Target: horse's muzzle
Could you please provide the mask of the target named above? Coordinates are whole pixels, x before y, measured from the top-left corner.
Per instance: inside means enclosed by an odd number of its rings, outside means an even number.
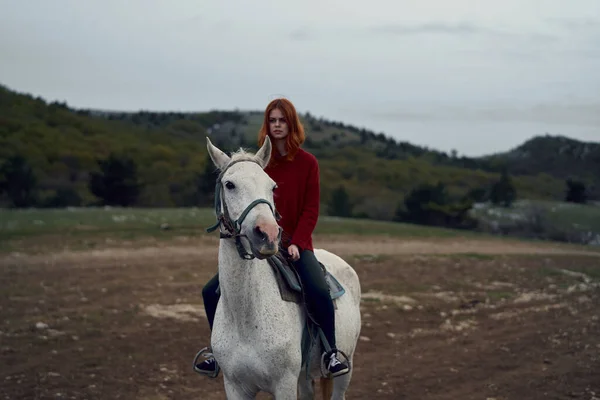
[[[278,250],[278,245],[272,242],[267,245],[262,246],[258,249],[258,253],[257,257],[262,258],[266,258],[274,255],[277,254]]]
[[[281,237],[282,230],[280,226],[269,224],[257,224],[253,231],[251,242],[253,253],[258,258],[265,258],[277,254]]]

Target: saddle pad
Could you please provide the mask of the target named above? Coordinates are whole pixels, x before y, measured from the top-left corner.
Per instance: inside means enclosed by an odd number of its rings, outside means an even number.
[[[279,257],[269,257],[269,262],[275,271],[278,281],[283,280],[285,284],[290,291],[300,293],[302,292],[301,283],[295,269],[287,262],[282,261]],[[332,300],[337,299],[345,293],[345,290],[336,278],[326,270],[325,266],[319,262],[323,270]],[[280,284],[280,290],[282,289]]]
[[[334,300],[340,297],[345,293],[345,289],[343,287],[335,277],[328,271],[326,271],[326,273],[325,277],[328,284],[330,293],[332,300]]]

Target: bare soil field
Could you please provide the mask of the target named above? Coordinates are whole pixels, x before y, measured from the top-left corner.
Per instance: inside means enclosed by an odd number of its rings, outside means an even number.
[[[600,399],[600,254],[584,248],[527,242],[424,238],[416,240],[368,237],[316,236],[316,244],[344,257],[358,271],[362,286],[362,327],[348,399],[481,399],[485,400],[532,399]],[[90,249],[40,248],[0,254],[0,399],[225,399],[221,376],[214,381],[193,373],[191,363],[196,351],[209,343],[209,330],[202,308],[201,287],[216,271],[218,241],[211,237],[190,238],[182,237],[167,242],[135,241],[117,243],[110,241]]]

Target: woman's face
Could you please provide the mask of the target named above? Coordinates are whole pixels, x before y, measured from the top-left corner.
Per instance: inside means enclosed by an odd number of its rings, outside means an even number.
[[[286,138],[289,133],[289,128],[284,115],[281,110],[277,109],[273,109],[269,115],[269,131],[272,138],[276,140],[280,140]]]

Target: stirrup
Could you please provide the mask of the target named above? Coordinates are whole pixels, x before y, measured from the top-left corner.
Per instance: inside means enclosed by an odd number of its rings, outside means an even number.
[[[209,372],[197,369],[198,360],[201,356],[208,360],[209,356],[205,355],[208,353],[212,354],[212,349],[209,347],[205,347],[198,352],[194,358],[193,363],[193,370],[199,374],[207,376],[211,378],[216,378],[219,374],[220,368],[217,362],[214,358],[214,353],[212,356],[214,360],[215,366],[215,372]]]
[[[348,372],[337,376],[342,376],[348,373],[352,370],[351,362],[347,356],[342,350],[337,349],[335,350],[323,352],[320,363],[321,375],[325,378],[331,378],[331,373],[330,373],[326,364],[326,358],[327,360],[327,364],[329,363],[329,359],[331,355],[336,353],[344,357],[340,361],[344,359],[348,366]]]

